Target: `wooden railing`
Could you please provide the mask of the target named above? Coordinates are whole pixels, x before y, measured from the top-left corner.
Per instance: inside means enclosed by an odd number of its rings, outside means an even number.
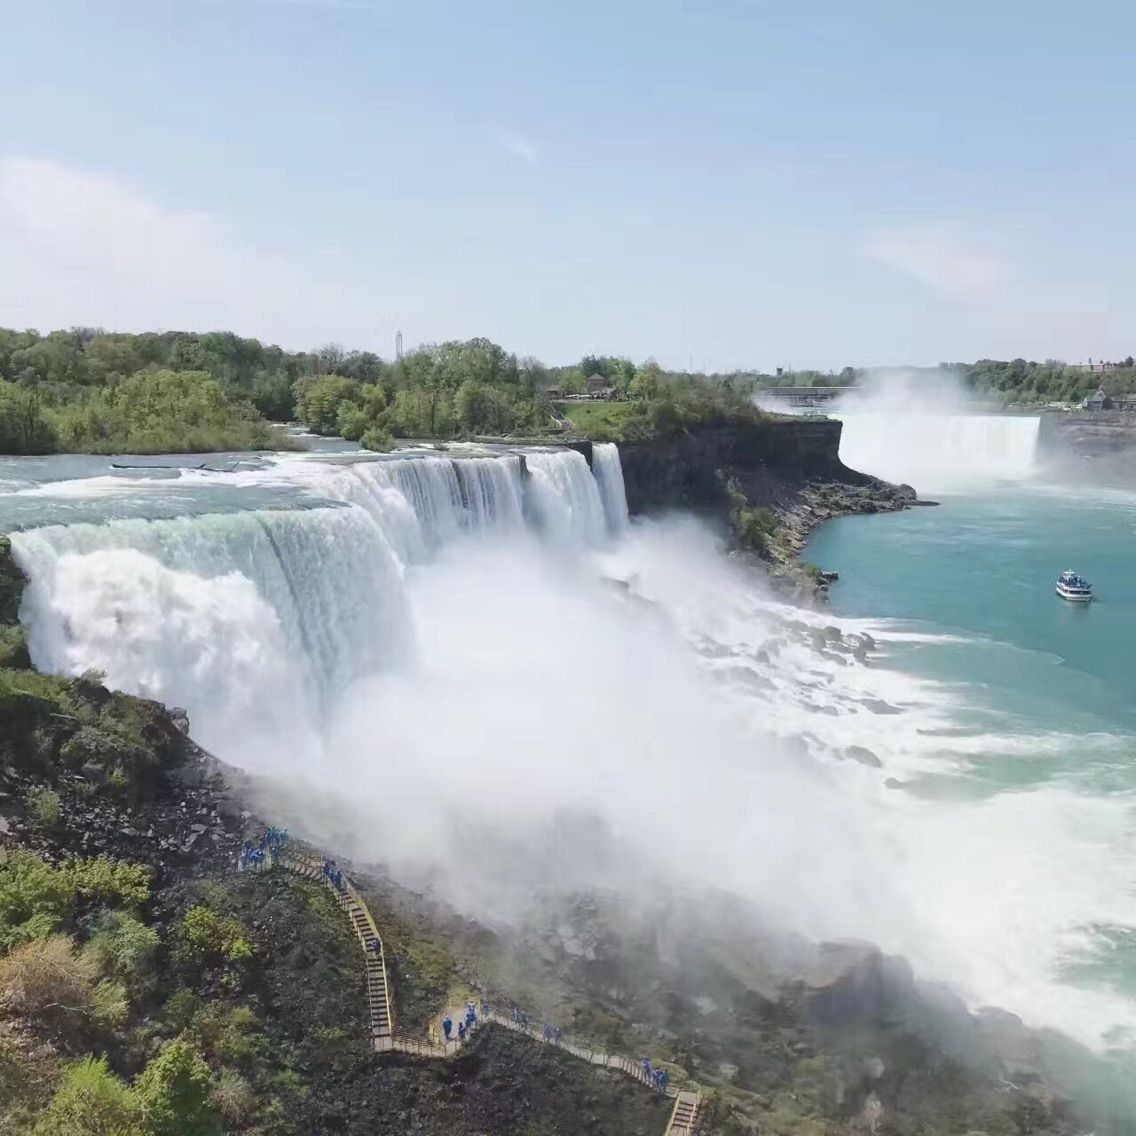
[[[349,916],[352,908],[359,909],[379,946],[378,956],[390,1033],[372,1037],[376,1052],[396,1052],[437,1059],[453,1055],[472,1039],[476,1029],[469,1030],[464,1040],[456,1037],[444,1041],[440,1025],[441,1019],[431,1024],[426,1040],[395,1035],[393,1011],[385,962],[385,949],[375,921],[363,897],[345,875],[339,888],[323,873],[324,860],[288,849],[278,857],[269,856],[259,864],[248,865],[246,870],[264,870],[274,864],[313,880],[322,879],[337,898],[340,906]],[[486,1015],[478,1014],[478,1027],[492,1025],[525,1035],[535,1041],[566,1052],[593,1065],[614,1070],[676,1101],[664,1136],[695,1136],[702,1099],[700,1086],[686,1078],[671,1080],[664,1091],[659,1089],[638,1061],[569,1040],[547,1038],[540,1028],[522,1023],[492,1010]],[[366,953],[367,942],[360,936],[361,945]],[[456,1010],[452,1016],[456,1019],[462,1015]]]

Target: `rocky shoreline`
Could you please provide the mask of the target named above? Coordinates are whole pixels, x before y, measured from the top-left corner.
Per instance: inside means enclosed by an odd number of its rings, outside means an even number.
[[[901,511],[914,506],[934,503],[920,501],[914,489],[907,484],[893,485],[879,480],[866,485],[850,485],[839,481],[805,485],[797,502],[776,511],[779,521],[777,539],[771,542],[769,558],[773,566],[773,579],[796,593],[799,599],[826,602],[828,585],[837,580],[837,574],[818,566],[806,565],[801,555],[813,530],[826,521],[842,517]]]

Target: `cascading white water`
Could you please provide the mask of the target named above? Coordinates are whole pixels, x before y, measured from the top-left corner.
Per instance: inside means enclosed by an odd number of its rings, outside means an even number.
[[[911,483],[920,491],[940,491],[977,487],[999,481],[1021,481],[1033,474],[1040,418],[1033,416],[923,413],[902,409],[889,411],[857,411],[838,414],[843,423],[839,458],[849,467],[890,481]]]
[[[593,448],[593,471],[603,504],[608,531],[613,535],[618,535],[626,529],[628,520],[628,509],[620,456],[617,445],[613,443],[594,443]]]
[[[582,546],[601,540],[608,526],[599,487],[582,455],[573,451],[553,452],[534,452],[526,455],[526,463],[530,478],[529,489],[533,510],[543,531],[560,544]]]
[[[397,872],[430,874],[465,911],[482,914],[526,893],[517,882],[533,861],[565,880],[561,864],[538,859],[562,810],[585,811],[653,870],[679,882],[733,889],[788,926],[814,936],[867,936],[911,958],[922,975],[958,981],[967,993],[1094,1036],[1094,1029],[1128,1021],[1111,1000],[1054,984],[1038,944],[1054,937],[1046,895],[1071,896],[1077,922],[1127,922],[1124,907],[1101,908],[1081,885],[1092,874],[1108,896],[1124,893],[1126,861],[1099,856],[1083,832],[1126,834],[1123,808],[1055,787],[969,802],[884,788],[884,775],[947,774],[979,739],[950,739],[964,693],[815,647],[832,615],[781,609],[695,525],[636,525],[617,542],[603,539],[622,502],[618,452],[597,447],[594,475],[580,454],[537,452],[519,456],[395,458],[355,462],[287,460],[264,474],[186,475],[184,485],[225,484],[254,496],[258,485],[289,486],[313,507],[50,527],[14,533],[16,555],[31,579],[22,611],[37,666],[62,671],[104,670],[111,685],[188,707],[195,737],[223,757],[294,789],[278,803],[329,845],[384,859]],[[624,863],[601,863],[583,846],[564,858],[583,884],[629,882]],[[994,877],[1013,908],[1011,917],[973,900]],[[872,751],[884,770],[848,757],[849,746]],[[872,624],[884,652],[901,633]],[[82,486],[71,486],[69,508],[82,502]]]
[[[43,669],[73,674],[96,668],[116,688],[188,707],[201,743],[236,758],[263,750],[266,739],[287,737],[296,749],[316,756],[321,725],[356,680],[412,658],[413,643],[403,577],[407,567],[464,535],[508,535],[524,530],[526,515],[558,541],[582,545],[602,538],[606,526],[597,483],[580,453],[533,453],[527,481],[520,456],[402,458],[344,463],[297,461],[284,463],[268,477],[345,506],[210,514],[157,520],[135,518],[102,524],[55,525],[12,534],[14,551],[30,580],[22,610],[34,660]],[[237,475],[236,482],[254,486],[261,475]],[[223,477],[196,478],[213,485]]]

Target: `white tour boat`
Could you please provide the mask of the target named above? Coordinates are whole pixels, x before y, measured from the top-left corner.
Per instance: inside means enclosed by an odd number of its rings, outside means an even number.
[[[1092,588],[1088,582],[1071,570],[1066,570],[1059,576],[1056,586],[1056,594],[1066,600],[1074,602],[1088,602],[1092,600]]]

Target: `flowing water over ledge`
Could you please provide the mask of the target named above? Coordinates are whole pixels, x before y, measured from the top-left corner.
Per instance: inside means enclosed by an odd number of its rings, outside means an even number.
[[[386,457],[284,457],[211,470],[106,474],[101,466],[3,463],[0,517],[31,580],[22,611],[38,666],[75,673],[95,667],[115,686],[188,707],[197,739],[234,763],[272,777],[302,801],[325,800],[329,837],[432,880],[471,913],[498,912],[533,882],[523,858],[469,854],[470,819],[532,847],[566,809],[598,817],[624,854],[615,866],[584,845],[572,854],[572,882],[636,884],[629,871],[736,890],[786,926],[815,937],[860,936],[907,955],[923,975],[952,981],[973,1002],[996,1002],[1096,1044],[1136,1027],[1136,1000],[1079,967],[1095,944],[1126,942],[1119,930],[1135,924],[1127,789],[1088,792],[1071,777],[1024,777],[1021,771],[1059,766],[1074,736],[1099,771],[1124,781],[1130,720],[1085,694],[1067,702],[1081,717],[1054,716],[1025,727],[1029,711],[974,664],[973,628],[914,620],[871,597],[845,610],[813,615],[777,603],[694,522],[628,522],[616,447],[597,445],[593,470],[573,451],[402,453]],[[870,666],[856,662],[843,637],[867,630],[880,643]],[[954,650],[973,661],[954,669],[919,662]],[[877,520],[904,525],[930,511]]]

